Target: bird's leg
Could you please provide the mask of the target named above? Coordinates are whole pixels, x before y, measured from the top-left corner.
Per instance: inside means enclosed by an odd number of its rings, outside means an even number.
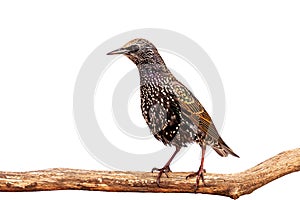
[[[198,171],[187,176],[186,179],[196,176],[196,179],[195,192],[198,188],[200,179],[200,177],[205,187],[204,174],[205,172],[206,174],[206,170],[203,168],[204,164],[204,159],[206,147],[206,145],[204,144],[201,146],[202,150],[201,163]]]
[[[181,148],[176,146],[176,150],[175,151],[172,155],[171,157],[165,165],[161,168],[153,168],[151,172],[154,173],[152,172],[157,171],[159,172],[157,177],[156,182],[159,188],[160,186],[160,179],[163,173],[168,177],[168,174],[166,173],[171,172],[170,165],[172,161],[176,155],[180,150],[180,149]]]

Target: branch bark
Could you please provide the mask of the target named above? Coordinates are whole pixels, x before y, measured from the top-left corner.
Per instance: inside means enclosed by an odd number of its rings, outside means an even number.
[[[161,187],[157,187],[156,182],[156,173],[142,172],[103,171],[87,170],[60,168],[23,172],[0,172],[0,191],[10,192],[29,191],[69,190],[87,190],[117,192],[145,192],[168,193],[194,193],[194,189],[195,179],[186,180],[185,178],[190,172],[175,172],[169,173],[169,178],[163,177],[161,180]],[[293,172],[300,171],[300,148],[292,150],[285,151],[243,172],[231,174],[219,174],[205,173],[206,186],[201,185],[195,193],[213,194],[227,196],[236,199],[245,194],[249,194],[255,190],[272,181],[285,175]]]

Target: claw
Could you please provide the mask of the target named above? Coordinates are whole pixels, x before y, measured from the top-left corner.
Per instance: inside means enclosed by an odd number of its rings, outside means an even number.
[[[168,172],[171,172],[171,170],[169,166],[173,159],[180,150],[180,147],[176,146],[176,150],[175,151],[171,157],[168,161],[164,166],[165,167],[160,168],[156,168],[156,167],[152,169],[152,174],[154,171],[158,171],[159,172],[157,177],[156,182],[159,188],[160,186],[160,179],[163,173],[168,177]]]
[[[200,179],[201,177],[201,180],[204,186],[206,186],[204,179],[204,173],[206,173],[206,170],[204,169],[201,170],[201,168],[199,171],[188,175],[187,177],[186,175],[186,179],[188,179],[196,176],[195,193],[196,191],[197,190],[199,186]]]
[[[172,172],[169,166],[161,168],[157,168],[155,167],[151,170],[152,174],[154,171],[158,171],[159,172],[157,177],[156,182],[159,188],[160,186],[160,179],[163,173],[165,174],[167,178],[169,178],[168,173],[168,172]]]

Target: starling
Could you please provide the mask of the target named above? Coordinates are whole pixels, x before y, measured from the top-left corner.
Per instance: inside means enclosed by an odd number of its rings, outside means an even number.
[[[196,189],[198,189],[200,177],[205,186],[204,177],[205,169],[203,168],[205,152],[207,145],[211,146],[220,156],[225,157],[229,154],[238,157],[222,139],[219,134],[211,118],[205,109],[191,91],[175,78],[171,72],[166,66],[156,47],[152,43],[145,39],[138,38],[130,41],[121,48],[107,53],[107,55],[123,54],[131,60],[138,68],[140,79],[140,93],[142,114],[151,132],[157,140],[161,141],[164,145],[175,146],[175,151],[171,157],[162,168],[153,168],[152,171],[158,171],[157,181],[157,185],[160,186],[160,179],[163,173],[167,175],[170,171],[170,164],[182,147],[186,147],[189,144],[194,142],[200,145],[202,152],[201,163],[198,171],[187,176],[188,178],[196,176]]]

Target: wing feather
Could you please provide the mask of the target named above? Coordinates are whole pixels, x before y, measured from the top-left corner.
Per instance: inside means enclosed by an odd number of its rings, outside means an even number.
[[[203,135],[201,139],[206,143],[212,147],[220,156],[226,156],[230,154],[234,156],[239,157],[238,155],[234,153],[222,139],[219,134],[211,118],[207,112],[201,104],[193,94],[183,85],[179,81],[173,82],[174,91],[179,101],[181,108],[182,113],[186,118],[191,120],[193,124],[197,125],[200,131]]]
[[[195,96],[183,85],[179,82],[176,81],[173,85],[173,88],[176,95],[180,103],[182,113],[187,117],[192,120],[192,122],[202,131],[200,132],[206,133],[210,136],[215,140],[216,140],[220,137],[213,123],[211,118],[207,112]]]

